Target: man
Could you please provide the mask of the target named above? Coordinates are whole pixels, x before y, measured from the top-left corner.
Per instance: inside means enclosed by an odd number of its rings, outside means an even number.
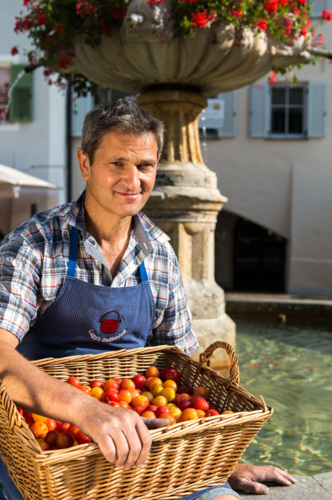
[[[75,424],[98,444],[106,459],[127,470],[134,466],[142,467],[149,453],[151,438],[147,428],[161,424],[156,420],[144,420],[135,413],[101,404],[69,385],[56,380],[37,369],[29,360],[51,356],[55,357],[145,346],[149,343],[153,345],[172,344],[191,355],[199,346],[191,328],[191,320],[177,260],[166,236],[140,212],[152,192],[163,142],[163,125],[132,102],[119,100],[114,104],[100,106],[88,113],[83,128],[82,145],[77,154],[81,173],[86,183],[86,190],[77,201],[36,215],[5,238],[0,251],[0,339],[1,350],[0,374],[12,399],[21,407],[57,419]],[[234,487],[244,487],[260,493],[259,479],[278,480],[283,484],[291,484],[292,478],[278,469],[238,467],[232,479]],[[190,497],[202,500],[233,500],[240,497],[225,485]],[[0,476],[8,500],[17,500],[23,498],[6,475],[6,470],[2,464]],[[110,317],[117,319],[118,329],[110,335],[103,327],[103,320]]]

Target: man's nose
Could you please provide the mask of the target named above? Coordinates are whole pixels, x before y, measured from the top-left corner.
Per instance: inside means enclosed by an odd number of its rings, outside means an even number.
[[[131,166],[126,169],[124,174],[127,187],[129,189],[134,192],[140,186],[139,171],[136,166]]]

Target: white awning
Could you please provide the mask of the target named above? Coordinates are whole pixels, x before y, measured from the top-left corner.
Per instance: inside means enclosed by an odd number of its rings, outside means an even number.
[[[30,188],[53,189],[57,189],[57,186],[43,180],[39,178],[25,173],[19,170],[0,164],[0,197],[19,198],[20,188]]]

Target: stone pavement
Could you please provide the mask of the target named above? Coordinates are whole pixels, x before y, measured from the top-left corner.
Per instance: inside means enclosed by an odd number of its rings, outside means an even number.
[[[294,476],[298,482],[290,487],[278,486],[269,486],[270,491],[268,495],[240,494],[243,500],[332,500],[332,472],[322,474],[308,477],[302,476]]]

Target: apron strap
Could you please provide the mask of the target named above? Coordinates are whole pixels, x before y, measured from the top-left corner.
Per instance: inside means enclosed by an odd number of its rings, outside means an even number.
[[[78,230],[76,227],[72,226],[71,230],[70,239],[70,249],[69,260],[68,265],[67,276],[74,277],[75,277],[76,263],[78,244]]]
[[[143,261],[139,268],[140,272],[141,280],[141,282],[145,282],[148,281],[148,278],[146,270],[144,263],[144,261]]]

